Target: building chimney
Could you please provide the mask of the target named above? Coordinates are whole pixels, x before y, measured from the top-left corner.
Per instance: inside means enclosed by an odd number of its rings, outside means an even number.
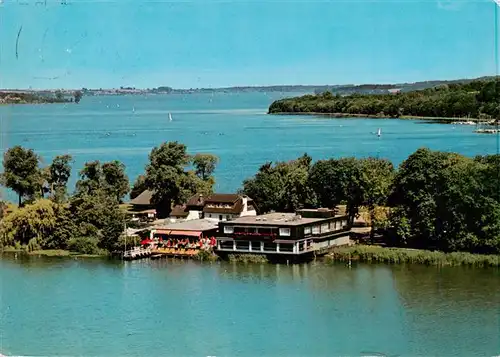
[[[243,206],[242,210],[243,212],[247,212],[248,210],[248,200],[247,196],[242,196],[242,200]]]

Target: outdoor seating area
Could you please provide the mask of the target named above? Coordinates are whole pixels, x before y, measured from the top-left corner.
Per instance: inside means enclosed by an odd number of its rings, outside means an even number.
[[[145,239],[141,242],[141,246],[152,249],[154,254],[161,254],[169,256],[194,256],[201,250],[212,251],[216,245],[216,240],[214,236],[210,238],[193,239],[187,238],[173,238],[165,239],[161,238]]]

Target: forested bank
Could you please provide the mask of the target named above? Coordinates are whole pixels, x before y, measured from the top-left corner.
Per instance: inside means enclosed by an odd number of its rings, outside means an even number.
[[[433,151],[423,148],[410,155],[397,170],[387,159],[371,158],[332,158],[314,162],[307,154],[289,162],[264,163],[254,176],[244,181],[241,190],[255,201],[261,213],[272,211],[292,212],[300,208],[345,206],[351,222],[364,210],[368,212],[368,220],[372,225],[372,233],[378,230],[384,233],[385,243],[390,246],[436,250],[447,252],[459,251],[484,254],[500,254],[500,155],[494,155],[468,158],[458,154]],[[101,163],[97,161],[89,162],[80,170],[75,189],[70,194],[67,185],[71,172],[72,158],[68,155],[56,156],[50,165],[41,168],[39,156],[32,150],[14,146],[4,156],[4,171],[1,176],[3,186],[10,188],[19,195],[19,207],[0,210],[4,215],[0,222],[0,246],[15,246],[31,251],[42,249],[64,249],[89,254],[109,252],[122,247],[124,226],[129,220],[120,204],[131,189],[123,164],[117,161]],[[132,188],[131,196],[145,189],[153,191],[153,202],[161,216],[167,217],[173,205],[185,203],[195,193],[211,194],[215,180],[213,175],[218,159],[210,154],[188,155],[186,145],[170,141],[152,149],[143,175],[138,177]]]
[[[389,160],[374,158],[345,158],[320,160],[314,163],[307,155],[288,162],[267,163],[260,167],[256,175],[244,182],[242,192],[252,197],[262,211],[291,211],[304,207],[333,207],[345,203],[351,222],[358,216],[361,208],[368,210],[373,233],[376,229],[382,231],[387,245],[398,247],[439,250],[445,252],[460,251],[485,254],[500,254],[500,155],[493,155],[468,158],[458,154],[433,151],[423,148],[410,155],[396,171]]]
[[[79,172],[79,178],[73,191],[67,188],[72,169],[72,158],[68,155],[56,156],[48,167],[40,167],[40,157],[32,150],[17,146],[8,150],[4,156],[4,171],[1,175],[1,184],[18,194],[18,206],[2,204],[0,208],[0,247],[12,247],[30,252],[42,249],[61,250],[68,250],[85,254],[106,254],[115,250],[120,250],[123,246],[125,224],[131,222],[125,211],[120,205],[131,189],[124,164],[118,161],[104,162],[95,161],[87,162]],[[153,200],[161,207],[170,207],[174,204],[181,203],[197,192],[208,194],[212,191],[214,180],[212,174],[217,160],[215,156],[207,154],[189,155],[185,145],[174,142],[162,144],[151,151],[144,175],[139,176],[132,189],[136,192],[146,189],[154,190]],[[170,213],[168,208],[165,216]]]
[[[269,109],[269,114],[292,113],[345,114],[353,115],[360,114],[369,116],[392,117],[408,116],[423,117],[454,118],[462,118],[497,119],[500,115],[500,78],[473,81],[461,84],[457,83],[443,85],[422,90],[401,93],[383,94],[354,94],[345,96],[335,95],[330,92],[314,95],[308,95],[278,100],[272,103]]]

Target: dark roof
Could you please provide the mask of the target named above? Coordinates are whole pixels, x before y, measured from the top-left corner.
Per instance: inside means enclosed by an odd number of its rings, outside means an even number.
[[[210,195],[205,199],[205,203],[234,203],[238,200],[242,198],[244,196],[237,194],[231,194],[215,193]]]
[[[217,213],[226,214],[240,214],[243,210],[243,198],[244,196],[236,194],[214,194],[205,199],[205,205],[203,208],[203,212]],[[254,207],[253,200],[247,197],[247,205],[250,205]],[[210,205],[220,205],[224,207],[210,207]]]
[[[152,204],[151,201],[153,193],[152,191],[146,190],[144,191],[136,197],[130,201],[130,204],[135,205],[148,205],[148,206]]]
[[[191,197],[186,204],[186,206],[191,207],[198,207],[203,208],[205,200],[204,196],[202,194],[198,194]]]
[[[170,216],[181,217],[187,217],[189,213],[186,209],[186,205],[177,205],[175,206],[174,206],[170,214]]]

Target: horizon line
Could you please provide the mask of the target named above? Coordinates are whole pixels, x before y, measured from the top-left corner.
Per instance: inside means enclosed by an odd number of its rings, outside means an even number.
[[[40,88],[36,89],[30,88],[0,88],[0,91],[29,91],[33,92],[40,91],[55,91],[59,90],[66,91],[73,91],[85,89],[92,91],[121,90],[130,90],[143,91],[156,89],[162,87],[169,88],[173,91],[208,90],[219,90],[245,88],[262,88],[285,87],[341,87],[352,86],[375,85],[391,85],[395,86],[429,82],[442,82],[457,81],[478,80],[488,78],[500,77],[499,75],[494,74],[490,75],[485,75],[477,77],[469,77],[450,79],[432,79],[416,81],[398,82],[376,82],[333,84],[281,84],[259,85],[239,85],[215,87],[202,87],[180,88],[176,88],[165,85],[160,85],[155,87],[141,88],[123,85],[119,87],[94,88],[88,87],[70,88],[66,87],[56,88]]]

